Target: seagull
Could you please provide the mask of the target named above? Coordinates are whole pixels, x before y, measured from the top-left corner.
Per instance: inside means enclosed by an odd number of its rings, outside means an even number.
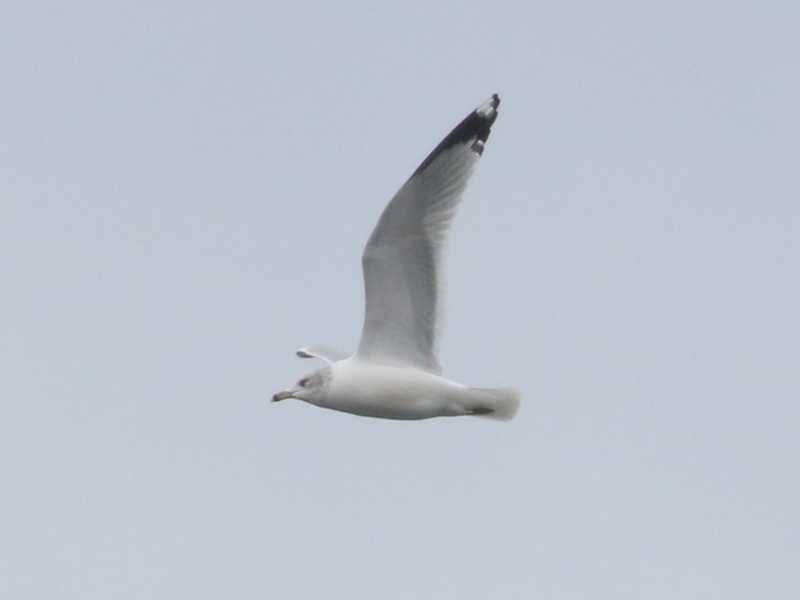
[[[304,347],[296,351],[298,357],[321,359],[326,366],[301,379],[291,388],[274,394],[273,402],[294,398],[321,407],[368,417],[405,420],[416,420],[436,417],[474,415],[499,420],[510,420],[517,413],[520,394],[514,389],[494,389],[470,387],[443,377],[436,353],[442,294],[441,286],[442,254],[448,231],[472,172],[483,152],[493,124],[497,118],[500,99],[496,93],[462,120],[432,151],[386,206],[363,251],[362,260],[366,299],[365,316],[360,343],[354,355],[323,346]]]

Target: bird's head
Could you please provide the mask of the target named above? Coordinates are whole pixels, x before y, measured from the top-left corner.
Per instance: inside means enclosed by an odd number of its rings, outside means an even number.
[[[327,388],[331,378],[331,370],[328,366],[316,371],[311,374],[304,377],[298,381],[296,385],[291,388],[281,391],[273,395],[272,401],[275,402],[291,398],[299,399],[312,403],[316,403],[323,399],[327,391]]]

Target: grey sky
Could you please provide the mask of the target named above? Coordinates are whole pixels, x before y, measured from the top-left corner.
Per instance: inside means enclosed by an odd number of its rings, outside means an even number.
[[[582,598],[795,598],[799,596],[800,327],[798,142],[800,138],[797,5],[789,2],[557,3],[418,2],[345,4],[176,2],[17,2],[0,9],[0,267],[3,315],[0,342],[0,595],[5,598]],[[496,90],[503,98],[502,111],[454,228],[448,254],[448,300],[441,359],[447,376],[477,386],[519,385],[524,394],[520,414],[510,425],[467,419],[406,423],[361,419],[296,403],[269,404],[269,396],[311,368],[292,353],[310,342],[355,348],[363,315],[359,253],[384,204],[424,156],[463,115]]]

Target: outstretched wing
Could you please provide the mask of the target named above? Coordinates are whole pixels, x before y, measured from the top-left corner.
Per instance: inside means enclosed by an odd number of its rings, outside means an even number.
[[[441,253],[447,233],[473,169],[481,155],[498,111],[500,99],[496,94],[461,121],[428,156],[385,208],[367,244],[362,257],[366,299],[365,319],[357,357],[372,362],[413,366],[438,374],[441,370],[436,356],[437,326],[439,321]]]

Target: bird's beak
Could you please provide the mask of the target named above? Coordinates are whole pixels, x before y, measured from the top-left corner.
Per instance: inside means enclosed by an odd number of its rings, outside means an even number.
[[[292,390],[284,390],[273,395],[272,400],[274,402],[280,401],[285,399],[292,398],[293,396]]]

